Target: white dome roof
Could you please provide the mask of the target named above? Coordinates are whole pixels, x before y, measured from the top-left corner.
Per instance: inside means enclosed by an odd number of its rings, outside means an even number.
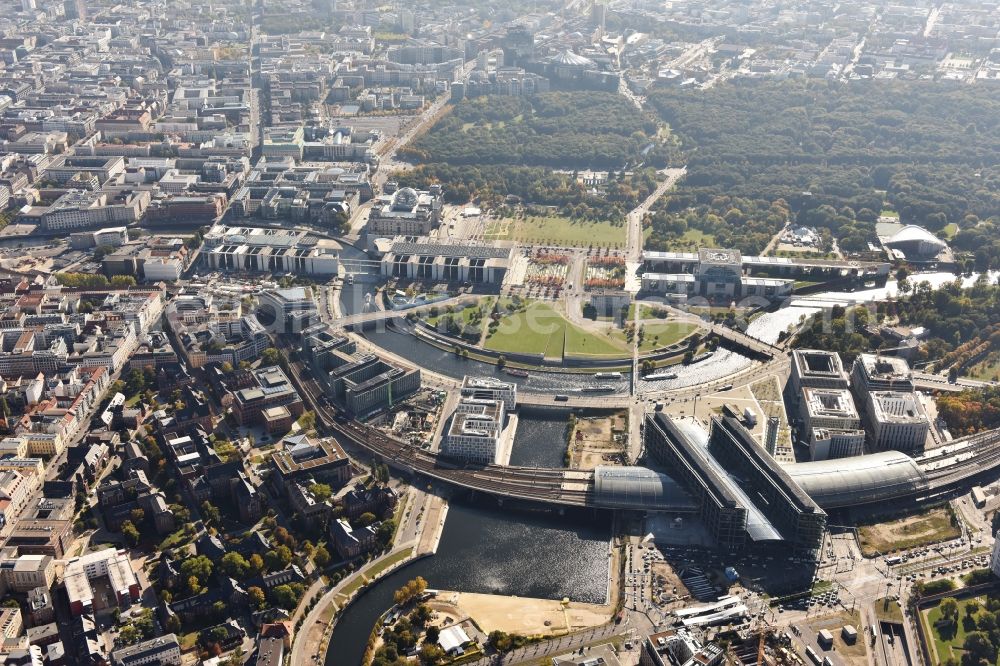
[[[900,230],[887,241],[887,245],[892,245],[902,243],[922,242],[932,244],[941,248],[945,247],[946,243],[935,236],[925,228],[915,225],[907,225]]]

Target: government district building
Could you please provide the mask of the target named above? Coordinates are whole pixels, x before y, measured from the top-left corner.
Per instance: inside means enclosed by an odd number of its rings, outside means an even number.
[[[649,270],[641,275],[642,292],[664,296],[681,302],[693,297],[702,297],[711,300],[729,300],[754,297],[777,301],[792,294],[794,280],[745,276],[742,256],[738,250],[701,248],[697,253],[643,253],[646,266],[661,265],[681,269],[676,273],[662,273]]]
[[[380,239],[375,242],[376,252],[381,255],[381,276],[421,281],[440,282],[464,282],[501,285],[510,266],[514,250],[513,246],[488,245],[466,242],[445,242],[431,238],[410,238],[399,236],[391,240]]]
[[[227,226],[223,224],[215,224],[205,235],[201,254],[202,260],[208,268],[213,270],[282,273],[293,273],[303,275],[331,276],[337,274],[339,269],[339,245],[333,241],[323,240],[306,232],[280,229]]]
[[[388,236],[404,235],[425,236],[438,227],[440,222],[441,208],[440,186],[432,186],[430,191],[418,191],[408,187],[401,188],[390,194],[384,194],[377,197],[370,211],[366,229],[369,236],[377,235]]]
[[[828,281],[847,281],[853,284],[861,284],[868,280],[883,281],[889,277],[890,265],[885,262],[866,262],[742,255],[738,250],[701,248],[698,252],[667,252],[646,250],[642,253],[643,261],[642,291],[681,301],[698,296],[710,299],[761,298],[769,300],[779,300],[791,294],[795,279],[800,278]]]

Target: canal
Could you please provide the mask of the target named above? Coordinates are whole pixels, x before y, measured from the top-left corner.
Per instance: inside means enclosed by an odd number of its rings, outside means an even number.
[[[610,516],[582,512],[565,514],[526,512],[498,509],[493,501],[476,502],[462,500],[451,503],[437,554],[413,563],[379,581],[355,600],[340,618],[333,632],[325,660],[326,666],[353,666],[360,664],[370,632],[379,616],[392,606],[394,591],[416,576],[426,578],[429,588],[555,599],[566,597],[579,602],[604,603],[607,597]]]

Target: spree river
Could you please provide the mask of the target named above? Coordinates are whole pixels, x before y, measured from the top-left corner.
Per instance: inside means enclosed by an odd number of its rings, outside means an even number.
[[[375,584],[347,609],[335,627],[325,661],[326,666],[354,666],[360,663],[371,630],[379,616],[392,605],[392,593],[415,575],[423,576],[432,588],[550,598],[568,597],[582,602],[604,602],[606,598],[610,529],[607,517],[596,520],[589,514],[519,513],[455,501],[449,510],[438,553],[406,567]],[[499,374],[493,365],[470,360],[460,360],[404,332],[386,329],[366,335],[376,344],[436,372],[458,378],[468,374],[497,375],[531,389],[577,388],[593,382],[591,375],[533,372],[528,381]],[[757,317],[748,327],[748,334],[775,343],[780,332],[832,304],[848,306],[884,300],[899,294],[892,280],[885,287],[853,292],[830,292],[792,299],[787,306]],[[513,453],[519,464],[560,467],[566,414],[525,415]],[[684,388],[723,378],[749,366],[750,359],[720,347],[711,358],[693,365],[676,367],[677,379],[640,383],[639,388]],[[344,291],[342,306],[346,314],[362,311],[370,285],[360,284]],[[929,273],[910,276],[911,284],[927,281],[936,288],[956,278],[952,273]],[[963,279],[969,285],[976,275]]]
[[[380,615],[393,605],[393,591],[418,575],[426,579],[430,588],[556,599],[567,597],[579,602],[602,603],[606,602],[610,545],[610,522],[608,516],[569,512],[562,516],[552,513],[515,512],[497,509],[495,504],[483,505],[463,502],[451,502],[437,554],[417,561],[382,579],[356,599],[341,616],[333,632],[325,660],[326,666],[355,666],[361,662],[370,632]]]

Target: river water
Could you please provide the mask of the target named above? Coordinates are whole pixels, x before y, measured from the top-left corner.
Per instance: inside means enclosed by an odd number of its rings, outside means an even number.
[[[562,410],[535,409],[520,407],[518,417],[518,424],[511,452],[509,464],[515,466],[555,468],[565,467],[566,433],[570,412]]]
[[[337,622],[326,657],[325,666],[353,666],[360,663],[369,634],[378,616],[392,605],[392,592],[414,576],[423,576],[433,588],[551,598],[567,596],[583,602],[604,602],[607,587],[609,526],[606,517],[595,521],[592,515],[568,515],[521,513],[454,502],[450,509],[437,555],[419,561],[380,581],[358,599]],[[470,374],[497,376],[530,389],[575,389],[594,382],[590,375],[533,372],[528,380],[507,376],[492,365],[471,360],[461,360],[406,333],[385,329],[367,335],[374,343],[427,368],[457,378]],[[896,297],[898,289],[892,280],[883,288],[851,292],[830,292],[792,299],[788,306],[757,317],[748,327],[747,333],[767,342],[776,342],[780,332],[832,304],[848,306]],[[526,413],[521,419],[510,464],[561,468],[566,413]],[[712,357],[694,365],[676,367],[678,379],[640,383],[640,388],[683,388],[721,379],[750,365],[750,359],[720,347]],[[343,293],[342,306],[346,314],[362,311],[371,286],[361,283]],[[925,280],[935,288],[956,278],[951,273],[933,273],[910,276],[912,285]],[[969,285],[976,276],[963,279]]]
[[[360,663],[371,630],[380,615],[391,607],[393,592],[418,574],[426,579],[430,588],[556,599],[567,597],[579,602],[604,603],[607,595],[610,522],[608,516],[580,512],[567,514],[519,512],[466,502],[452,502],[437,554],[411,564],[379,581],[355,601],[340,618],[333,632],[325,660],[326,666],[354,666]]]
[[[535,391],[558,390],[573,391],[594,383],[592,375],[533,371],[528,379],[510,377],[489,363],[460,359],[450,352],[443,351],[405,332],[383,328],[366,334],[372,342],[421,366],[455,378],[471,375],[493,376],[517,383],[520,388]],[[780,333],[807,317],[833,305],[850,306],[893,298],[899,295],[896,281],[889,281],[884,287],[850,292],[827,292],[792,298],[786,306],[759,316],[750,323],[746,333],[767,342],[776,342]],[[751,360],[740,354],[720,347],[709,359],[687,366],[675,366],[676,379],[647,382],[640,379],[637,383],[638,391],[675,389],[698,386],[725,378],[750,366]],[[934,288],[957,279],[953,273],[936,272],[910,275],[909,282],[915,284],[926,281]],[[343,306],[347,313],[359,311],[364,306],[363,287],[344,297]],[[619,394],[627,390],[629,374],[625,374],[622,381],[602,382],[615,384]],[[974,274],[962,280],[968,286],[979,276]],[[988,277],[995,282],[1000,272],[991,272]]]

